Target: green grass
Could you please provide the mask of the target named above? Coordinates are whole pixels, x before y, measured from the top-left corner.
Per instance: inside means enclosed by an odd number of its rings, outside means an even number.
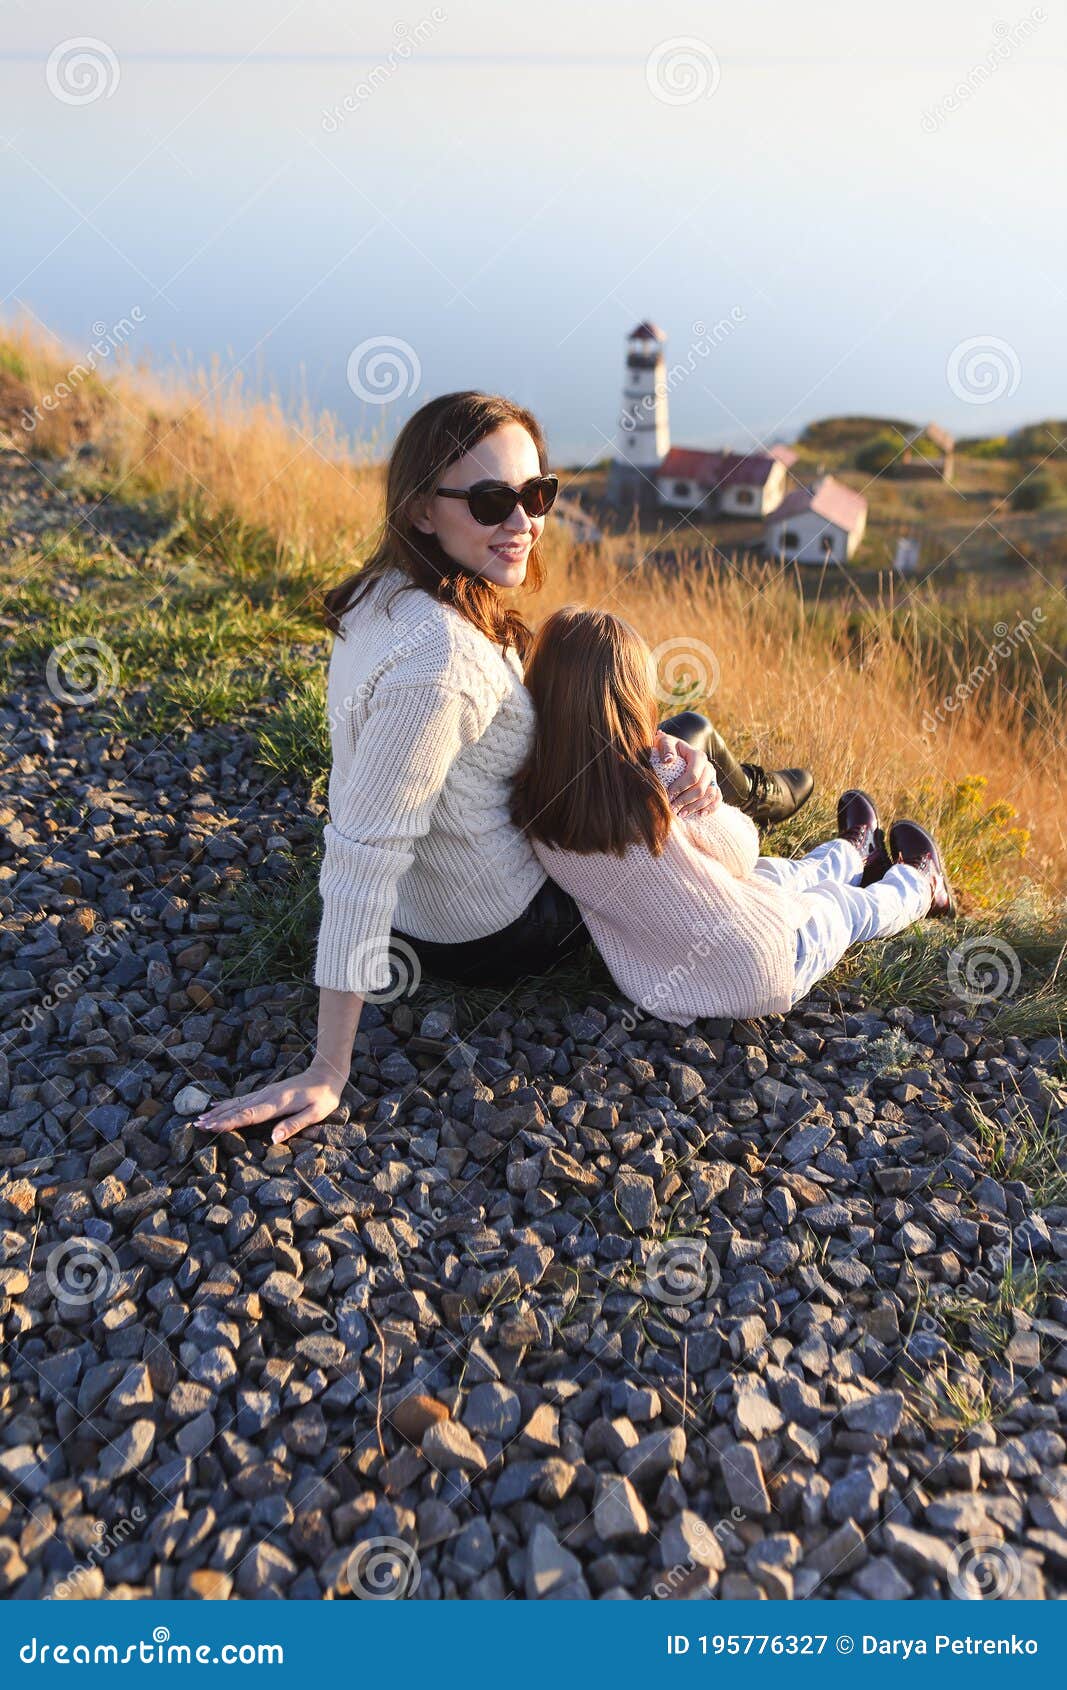
[[[292,859],[288,876],[270,885],[244,883],[214,903],[221,915],[242,917],[242,925],[236,932],[227,932],[218,945],[224,959],[224,975],[228,980],[250,987],[272,982],[289,981],[306,984],[311,977],[315,935],[320,913],[318,898],[318,852],[313,856]]]
[[[934,1431],[952,1430],[962,1434],[980,1425],[991,1425],[1007,1411],[1008,1403],[998,1404],[991,1383],[980,1369],[950,1371],[946,1361],[940,1370],[927,1375],[911,1394],[910,1405],[914,1414]]]
[[[1053,1122],[1051,1105],[1041,1123],[1022,1117],[1007,1128],[988,1116],[975,1099],[966,1098],[966,1105],[975,1135],[989,1171],[998,1180],[1019,1180],[1028,1187],[1035,1208],[1039,1210],[1062,1203],[1067,1195],[1067,1142]]]
[[[926,1308],[943,1327],[955,1346],[977,1343],[988,1353],[1000,1353],[1015,1331],[1014,1315],[1017,1311],[1038,1318],[1044,1313],[1050,1295],[1062,1293],[1064,1270],[1062,1264],[1031,1263],[1023,1269],[1017,1269],[1007,1260],[990,1298],[984,1299],[965,1289],[958,1289],[928,1301]]]
[[[288,765],[295,772],[322,763],[324,738],[307,709],[299,720],[293,706],[317,686],[328,644],[311,595],[305,591],[294,604],[283,597],[250,595],[239,571],[222,582],[201,559],[179,551],[174,558],[134,562],[86,540],[65,536],[7,560],[0,578],[0,612],[19,607],[18,627],[0,655],[0,679],[10,682],[21,667],[43,668],[54,651],[69,641],[98,641],[104,666],[115,676],[115,686],[92,705],[98,725],[129,736],[172,733],[180,725],[199,728],[237,724],[274,704],[289,727]],[[271,734],[267,728],[263,746],[271,769]],[[297,743],[298,733],[308,736],[306,752]]]
[[[295,674],[281,701],[266,720],[256,724],[259,761],[285,784],[292,784],[299,779],[306,780],[313,799],[324,803],[328,790],[331,750],[326,710],[326,681],[321,666],[309,667]]]

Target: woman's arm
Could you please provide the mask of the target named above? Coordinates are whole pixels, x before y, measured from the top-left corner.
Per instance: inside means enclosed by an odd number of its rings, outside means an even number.
[[[277,1082],[244,1095],[221,1102],[195,1119],[193,1124],[205,1131],[236,1131],[277,1118],[278,1123],[271,1135],[273,1143],[282,1143],[306,1127],[317,1124],[335,1112],[350,1071],[352,1049],[364,1001],[360,995],[322,989],[319,996],[318,1033],[315,1057],[306,1069],[289,1079]]]
[[[194,1123],[210,1131],[237,1130],[281,1117],[271,1138],[279,1143],[334,1112],[350,1070],[352,1049],[366,993],[386,987],[389,980],[389,942],[400,877],[413,859],[413,841],[428,831],[441,789],[458,752],[478,736],[481,725],[468,696],[436,682],[386,688],[360,727],[343,786],[334,786],[332,819],[324,830],[325,852],[319,880],[323,909],[313,975],[320,990],[316,1051],[309,1066],[292,1078],[216,1104]]]
[[[669,796],[676,813],[683,817],[713,814],[723,802],[714,765],[702,750],[662,730],[658,730],[657,747],[665,759],[675,756],[681,757],[685,779],[680,779]]]
[[[361,725],[343,784],[331,789],[332,820],[324,828],[324,855],[320,879],[323,913],[319,931],[314,977],[316,985],[347,993],[380,990],[389,983],[388,949],[400,878],[413,862],[415,840],[428,833],[443,785],[460,751],[478,737],[483,728],[470,697],[447,685],[423,683],[390,687]]]
[[[684,824],[686,838],[728,870],[735,878],[744,879],[751,875],[759,855],[759,833],[754,822],[736,807],[721,803],[709,814],[684,814],[679,818]],[[665,759],[654,753],[651,762],[652,767],[664,782],[671,796],[684,783],[685,771],[680,754]]]

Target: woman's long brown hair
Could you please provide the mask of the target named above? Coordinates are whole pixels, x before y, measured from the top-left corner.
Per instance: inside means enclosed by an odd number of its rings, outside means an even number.
[[[658,710],[651,677],[651,655],[645,642],[629,624],[608,613],[568,606],[550,615],[538,632],[524,675],[537,712],[532,752],[512,783],[511,818],[531,839],[582,853],[613,852],[621,856],[628,845],[643,841],[655,855],[661,854],[671,826],[671,809],[664,787],[648,762],[657,729]]]
[[[532,642],[532,632],[518,611],[506,606],[495,583],[466,570],[447,555],[434,535],[424,534],[413,525],[412,516],[418,504],[437,487],[446,469],[502,425],[517,423],[527,430],[536,445],[542,474],[549,472],[548,448],[543,432],[533,413],[505,398],[471,390],[443,395],[421,407],[401,429],[388,462],[385,518],[377,545],[365,565],[323,595],[324,619],[329,630],[344,637],[341,618],[389,568],[397,567],[408,579],[400,585],[421,588],[440,601],[455,608],[505,652],[512,645],[524,660]],[[523,589],[535,593],[543,583],[544,569],[539,540],[531,547]]]

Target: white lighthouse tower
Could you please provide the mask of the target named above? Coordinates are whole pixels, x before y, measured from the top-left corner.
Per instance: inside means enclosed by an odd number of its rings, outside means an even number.
[[[617,507],[650,507],[656,504],[655,476],[670,447],[665,359],[663,349],[666,334],[650,320],[644,320],[628,335],[622,406],[618,424],[614,455],[608,471],[607,501]]]

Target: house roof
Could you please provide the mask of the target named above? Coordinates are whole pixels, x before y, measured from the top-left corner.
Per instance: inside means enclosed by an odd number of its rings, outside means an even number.
[[[665,332],[650,320],[645,319],[635,327],[627,338],[631,340],[638,339],[655,339],[661,341],[666,341]]]
[[[952,435],[935,423],[929,423],[923,428],[916,430],[912,438],[917,439],[925,435],[931,443],[944,453],[954,451],[955,442]]]
[[[671,447],[657,471],[657,477],[691,480],[706,488],[719,488],[743,485],[759,487],[765,484],[779,458],[774,454],[740,454],[727,451],[716,451]]]
[[[826,476],[812,489],[799,488],[790,493],[785,499],[768,517],[768,523],[810,512],[850,534],[866,515],[867,503],[865,498],[831,476]]]

